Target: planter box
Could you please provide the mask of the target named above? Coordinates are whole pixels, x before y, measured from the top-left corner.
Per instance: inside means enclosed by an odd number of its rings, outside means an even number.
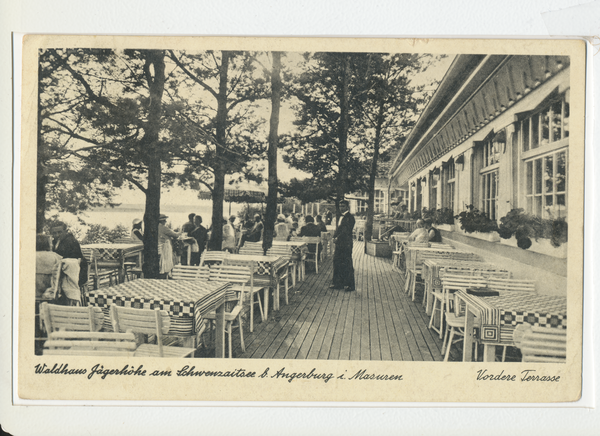
[[[526,250],[558,258],[566,258],[568,251],[568,243],[564,243],[557,247],[553,247],[549,239],[543,239],[541,238],[537,241],[532,238],[532,245]],[[521,249],[517,246],[517,242],[514,236],[509,239],[502,239],[500,240],[502,244],[507,245]]]
[[[383,257],[392,258],[392,248],[389,244],[389,242],[381,242],[368,241],[366,244],[366,250],[367,254],[372,256],[379,257]]]
[[[438,230],[442,230],[446,231],[451,232],[455,230],[455,225],[453,224],[434,224],[434,228],[435,226]]]
[[[479,239],[490,242],[498,242],[500,241],[500,237],[498,233],[494,231],[495,232],[484,233],[480,232],[476,232],[468,233],[461,229],[460,230],[460,225],[457,225],[457,229],[465,235],[471,237],[478,239]]]

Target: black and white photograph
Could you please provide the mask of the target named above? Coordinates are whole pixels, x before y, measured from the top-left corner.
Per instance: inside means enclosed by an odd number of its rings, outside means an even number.
[[[24,50],[20,233],[20,263],[30,265],[35,255],[35,273],[19,276],[19,397],[33,400],[387,401],[552,402],[577,400],[581,394],[583,270],[583,173],[585,85],[585,44],[575,40],[536,41],[216,38],[191,38],[26,36]]]

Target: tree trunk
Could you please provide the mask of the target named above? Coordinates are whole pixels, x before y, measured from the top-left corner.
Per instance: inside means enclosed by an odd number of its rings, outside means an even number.
[[[339,168],[336,194],[336,223],[339,219],[340,214],[339,207],[339,201],[343,200],[346,192],[346,184],[348,175],[347,164],[347,144],[349,121],[349,96],[350,64],[350,54],[343,54],[342,85],[340,91],[340,116],[338,125],[339,151]]]
[[[143,270],[145,278],[157,278],[159,274],[158,233],[158,222],[160,211],[161,179],[161,163],[159,139],[160,123],[162,115],[162,97],[165,81],[164,51],[148,51],[146,58],[146,68],[150,97],[150,101],[146,131],[143,140],[145,146],[148,166],[148,186],[146,192],[146,200],[144,220],[144,263]],[[150,72],[150,65],[154,71],[153,78]]]
[[[384,118],[385,102],[381,99],[377,116],[377,123],[376,127],[373,157],[371,165],[368,189],[369,196],[368,200],[367,217],[364,233],[365,247],[365,253],[366,251],[366,242],[372,240],[375,193],[375,185],[380,147],[382,126]]]
[[[46,198],[46,187],[48,180],[44,167],[47,157],[47,147],[43,138],[42,131],[41,100],[42,86],[38,87],[37,142],[37,166],[36,181],[37,185],[36,200],[36,233],[42,233],[45,222]],[[39,63],[38,70],[38,77],[41,77],[41,63]]]
[[[213,251],[218,251],[222,249],[223,219],[223,207],[225,184],[225,155],[227,116],[228,111],[227,104],[228,76],[229,60],[232,54],[227,51],[222,51],[222,62],[219,73],[219,91],[217,101],[216,130],[216,140],[218,145],[216,149],[217,162],[214,171],[214,184],[212,196],[213,203],[212,216],[212,227],[211,238],[209,242],[209,249]]]
[[[272,94],[271,99],[272,107],[270,121],[270,127],[268,143],[268,191],[265,222],[264,225],[263,250],[265,255],[272,244],[274,229],[275,219],[277,212],[277,191],[278,187],[277,166],[278,130],[281,99],[281,89],[282,87],[280,74],[281,64],[281,52],[273,52],[273,63],[271,79]]]

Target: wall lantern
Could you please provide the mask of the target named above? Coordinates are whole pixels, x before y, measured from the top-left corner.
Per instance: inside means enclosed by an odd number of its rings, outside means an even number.
[[[458,170],[461,171],[464,169],[464,154],[458,156],[455,161],[455,165]]]

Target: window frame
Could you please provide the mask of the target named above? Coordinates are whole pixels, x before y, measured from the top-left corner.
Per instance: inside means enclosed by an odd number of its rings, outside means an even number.
[[[520,206],[528,213],[543,219],[555,219],[559,217],[568,218],[568,165],[569,155],[568,151],[570,132],[569,128],[570,110],[570,94],[568,90],[545,102],[542,106],[535,109],[526,117],[520,120],[516,130],[519,138],[518,143],[519,159],[521,168],[520,175]],[[553,167],[551,177],[556,178],[558,163],[558,155],[565,152],[564,185],[564,191],[557,191],[557,180],[553,182],[552,192],[546,192],[547,186],[545,182],[547,174],[546,167],[547,157],[552,156]],[[560,128],[560,138],[554,139],[554,125],[556,121],[553,109],[559,101],[561,105]],[[548,121],[548,142],[542,142],[543,125],[541,121],[543,114],[547,114]],[[538,145],[532,149],[533,139],[533,120],[536,116],[538,120]],[[558,210],[558,199],[560,195],[564,196],[564,214]],[[541,167],[540,172],[542,178],[539,182],[536,177],[536,162],[540,162]],[[536,182],[541,184],[540,192],[536,194]],[[548,196],[552,196],[552,206],[547,206]],[[526,126],[529,131],[524,131]]]

